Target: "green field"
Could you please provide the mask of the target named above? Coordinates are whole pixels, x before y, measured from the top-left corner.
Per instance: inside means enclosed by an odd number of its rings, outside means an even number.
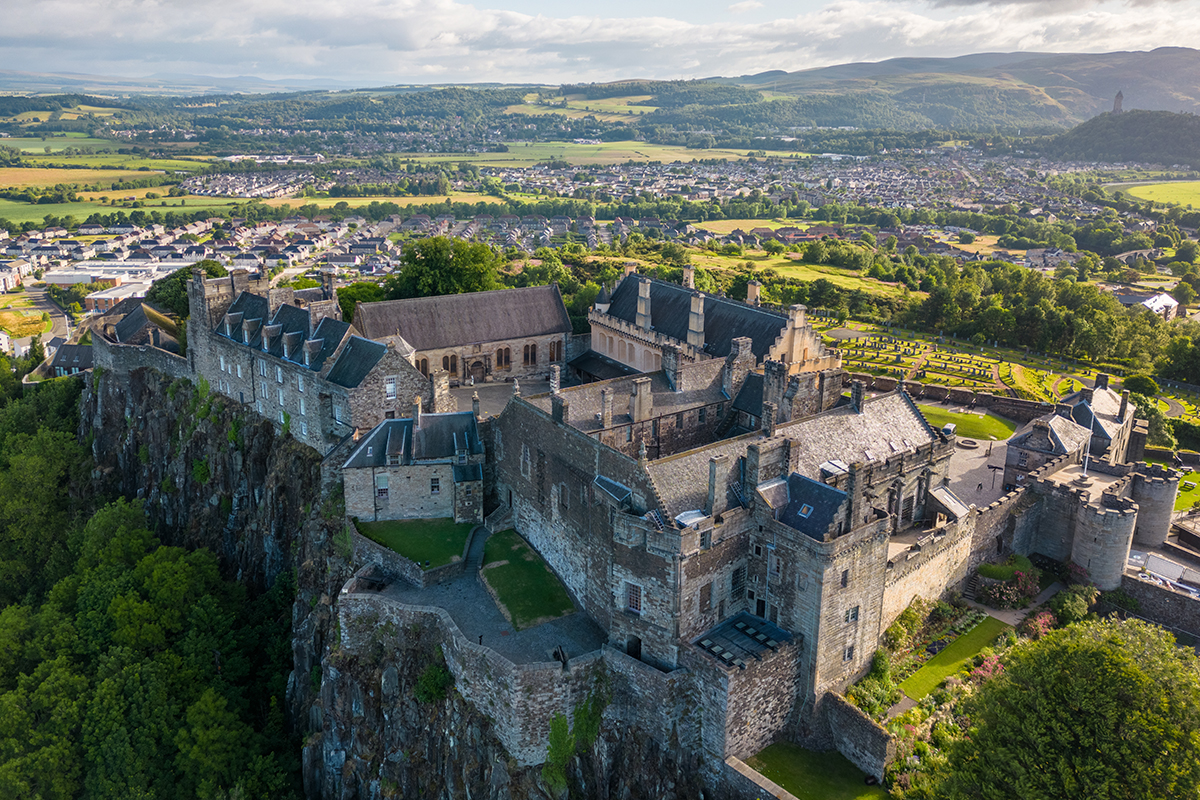
[[[127,213],[132,209],[128,207],[104,205],[98,202],[91,202],[56,204],[30,204],[0,199],[0,218],[15,222],[41,222],[47,214],[58,217],[71,216],[78,222],[82,222],[95,213],[111,214],[121,209]],[[227,200],[188,197],[146,201],[143,205],[143,210],[147,212],[157,210],[163,212],[205,210],[229,212],[232,208],[232,202]],[[180,199],[186,200],[185,206],[180,206]]]
[[[520,630],[574,612],[574,605],[567,591],[542,558],[513,529],[491,535],[486,543],[482,576],[495,593],[514,627]]]
[[[933,428],[940,429],[949,422],[957,425],[956,435],[962,438],[988,441],[992,438],[999,440],[1008,439],[1014,432],[1017,426],[1014,422],[989,414],[966,413],[952,412],[936,406],[920,405],[919,409]]]
[[[885,800],[889,794],[880,786],[865,786],[865,775],[837,751],[815,752],[781,740],[746,760],[748,765],[801,800]]]
[[[1200,474],[1194,471],[1190,471],[1183,476],[1180,481],[1175,508],[1176,512],[1191,508],[1198,501],[1200,501]],[[1196,484],[1193,488],[1185,491],[1184,482],[1190,482]]]
[[[432,569],[460,560],[473,524],[469,523],[455,523],[451,518],[437,519],[371,522],[357,522],[357,528],[361,534],[428,569]]]
[[[207,161],[201,157],[183,159],[177,158],[152,158],[114,153],[103,153],[83,156],[51,156],[39,157],[35,154],[27,158],[28,162],[36,166],[47,166],[54,165],[62,167],[123,169],[128,170],[164,170],[194,172],[207,167]]]
[[[1184,206],[1200,204],[1200,181],[1180,181],[1150,184],[1129,184],[1116,186],[1132,196],[1142,200],[1151,200],[1162,203],[1176,203]]]
[[[747,251],[743,256],[724,256],[705,251],[693,251],[691,255],[691,262],[696,266],[707,269],[726,270],[736,269],[749,260],[755,270],[771,269],[784,276],[806,281],[814,281],[823,278],[840,287],[849,290],[860,289],[872,294],[891,297],[901,295],[904,290],[897,284],[884,283],[865,276],[858,271],[826,264],[809,264],[783,255],[771,256],[759,251]],[[923,297],[922,293],[913,293],[914,296]]]
[[[89,147],[98,150],[115,151],[121,144],[113,140],[93,138],[80,134],[54,135],[53,136],[20,138],[16,137],[0,139],[0,146],[17,149],[25,153],[44,153],[46,147],[50,147],[53,153],[69,147]]]
[[[696,227],[718,234],[727,235],[738,229],[749,231],[755,228],[767,228],[774,230],[785,227],[795,227],[805,229],[809,227],[811,223],[799,220],[782,220],[776,219],[772,220],[758,219],[724,219],[722,220],[712,220],[696,223]]]
[[[913,700],[921,700],[926,696],[946,678],[956,673],[984,648],[991,644],[1003,631],[1009,627],[1006,623],[989,616],[969,631],[960,636],[899,685],[900,689]]]

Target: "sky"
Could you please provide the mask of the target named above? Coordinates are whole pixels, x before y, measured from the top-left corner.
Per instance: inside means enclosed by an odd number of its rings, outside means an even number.
[[[951,56],[982,52],[1103,52],[1173,46],[1200,47],[1200,0],[742,0],[732,3],[709,0],[611,0],[590,4],[527,0],[263,0],[0,0],[0,70],[130,76],[177,73],[226,77],[249,74],[267,79],[319,79],[371,86],[401,83],[606,81],[631,78],[684,79],[751,74],[774,69],[792,71],[852,61],[876,61],[899,56]]]

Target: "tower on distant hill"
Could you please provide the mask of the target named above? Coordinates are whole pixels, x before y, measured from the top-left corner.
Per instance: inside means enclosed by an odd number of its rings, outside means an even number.
[[[1119,90],[1115,97],[1113,109],[1112,113],[1117,114],[1122,113],[1123,93]]]

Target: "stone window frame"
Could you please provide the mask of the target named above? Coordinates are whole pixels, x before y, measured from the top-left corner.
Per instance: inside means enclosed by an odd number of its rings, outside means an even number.
[[[440,477],[435,476],[430,478],[430,495],[440,495]]]
[[[840,584],[841,588],[848,588],[850,584],[850,569],[844,569],[841,576]]]
[[[522,449],[520,461],[520,470],[523,477],[529,479],[532,472],[532,461],[530,449],[527,444],[522,444]]]
[[[854,644],[850,644],[845,647],[843,654],[843,662],[849,662],[853,660],[855,647]]]
[[[297,388],[299,393],[304,393],[305,390],[304,377],[303,375],[297,375]]]
[[[283,371],[282,366],[278,365],[276,367],[276,372],[277,384],[283,384]]]
[[[389,475],[375,475],[375,496],[380,499],[386,499],[389,495]]]
[[[260,376],[265,378],[267,376],[266,363],[265,359],[258,359],[259,365],[259,372]]]
[[[848,624],[857,623],[859,619],[860,606],[856,605],[846,610],[845,615],[845,622]]]
[[[301,423],[301,431],[302,435],[307,436],[308,434],[308,426],[307,422],[302,420]]]
[[[745,598],[747,578],[747,569],[745,565],[741,565],[734,568],[730,575],[730,599],[737,600]]]
[[[627,580],[623,583],[625,588],[624,595],[624,607],[627,612],[641,616],[644,612],[645,604],[645,593],[642,585]]]
[[[389,376],[385,378],[384,384],[385,398],[387,400],[394,401],[397,397],[397,381],[395,376]]]
[[[301,397],[299,400],[299,412],[301,416],[306,416],[306,405],[305,398]]]
[[[284,392],[281,386],[278,390],[278,403],[281,408],[284,404]]]
[[[712,603],[711,599],[712,591],[712,582],[707,582],[701,586],[698,592],[698,601],[699,611],[701,614],[710,613],[712,609]]]
[[[702,425],[706,424],[706,415],[707,407],[701,406],[698,411],[698,424]]]

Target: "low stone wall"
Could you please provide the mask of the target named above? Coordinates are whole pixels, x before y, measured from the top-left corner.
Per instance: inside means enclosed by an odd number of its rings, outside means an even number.
[[[1053,405],[1046,403],[1001,395],[977,392],[972,389],[911,381],[901,381],[894,377],[876,376],[866,373],[848,373],[848,379],[862,381],[868,389],[879,392],[890,392],[901,386],[913,397],[980,407],[1023,423],[1053,411]]]
[[[880,628],[885,629],[907,608],[916,595],[928,600],[940,600],[948,591],[964,584],[970,573],[972,544],[974,528],[968,519],[931,531],[906,551],[888,562],[886,575]]]
[[[98,333],[93,332],[93,346],[94,366],[113,371],[120,374],[127,374],[139,368],[153,368],[173,378],[193,378],[193,373],[188,359],[149,345],[123,345],[110,342]]]
[[[723,775],[723,797],[736,798],[747,800],[760,800],[770,797],[780,800],[796,800],[795,796],[753,769],[739,759],[731,756],[725,760],[725,771]]]
[[[1139,602],[1139,609],[1131,614],[1101,601],[1101,610],[1134,616],[1161,625],[1174,631],[1180,631],[1200,639],[1200,601],[1194,600],[1190,596],[1125,574],[1122,579],[1120,588]]]
[[[338,603],[342,648],[352,649],[362,646],[365,632],[360,620],[371,620],[374,626],[390,622],[400,634],[411,625],[436,625],[443,637],[442,648],[457,691],[474,706],[493,720],[496,734],[512,758],[521,766],[538,765],[545,761],[551,717],[560,713],[570,717],[575,707],[587,697],[595,682],[596,671],[603,661],[600,650],[570,660],[566,667],[558,662],[515,664],[491,648],[467,640],[447,611],[436,607],[407,605],[378,594],[348,592],[344,590]]]
[[[822,697],[820,704],[834,747],[849,760],[866,773],[882,780],[885,768],[895,757],[896,745],[893,737],[881,726],[839,694],[831,692]]]
[[[356,571],[369,564],[377,565],[382,571],[394,577],[398,577],[419,588],[424,588],[456,579],[463,574],[465,562],[465,552],[459,561],[428,570],[422,569],[418,564],[389,548],[378,543],[359,533],[352,519],[347,521],[351,531],[354,547],[354,560],[353,565]],[[466,546],[470,546],[470,536]]]

